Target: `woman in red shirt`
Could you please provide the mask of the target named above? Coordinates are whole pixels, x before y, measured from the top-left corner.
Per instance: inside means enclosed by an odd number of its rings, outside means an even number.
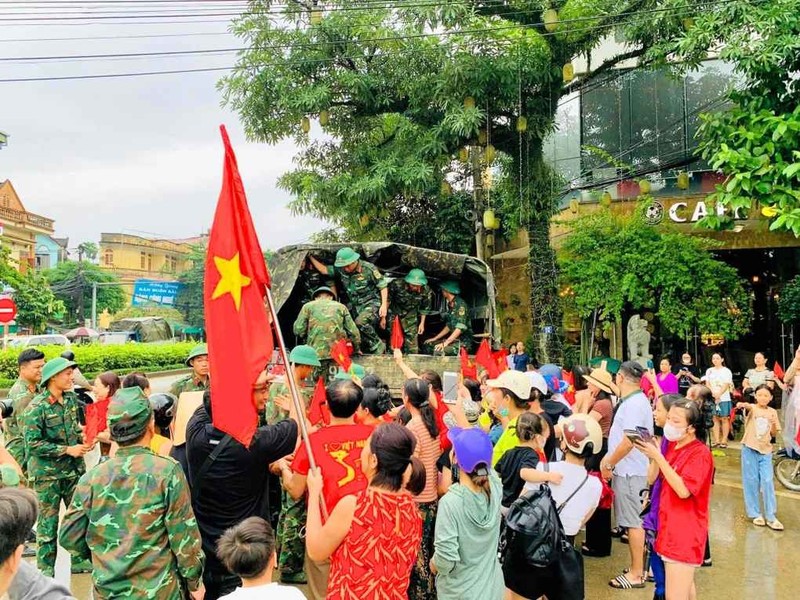
[[[702,414],[696,403],[689,401],[672,405],[664,429],[664,436],[668,442],[666,451],[663,455],[656,443],[637,442],[635,446],[653,461],[653,468],[660,470],[664,483],[661,489],[659,512],[659,522],[655,550],[664,559],[666,574],[666,597],[672,600],[693,600],[697,597],[694,579],[696,569],[702,564],[709,525],[709,506],[713,467],[713,461],[709,448],[699,439],[705,439]]]
[[[406,489],[412,477],[424,479],[424,466],[413,456],[417,441],[409,430],[399,424],[385,424],[376,428],[362,451],[361,467],[370,484],[365,491],[341,499],[323,526],[319,500],[323,486],[320,469],[308,473],[308,513],[306,539],[307,551],[312,560],[321,561],[332,558],[326,600],[341,600],[355,598],[362,600],[406,600],[411,571],[416,562],[422,535],[422,520],[413,497]]]

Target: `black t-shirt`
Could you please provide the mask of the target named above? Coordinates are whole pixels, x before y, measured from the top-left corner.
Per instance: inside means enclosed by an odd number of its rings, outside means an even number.
[[[686,375],[678,377],[679,392],[682,396],[686,396],[688,389],[696,383]],[[700,378],[700,370],[697,366],[680,364],[677,368],[675,375],[677,375],[681,371],[687,371],[697,378]]]
[[[226,571],[216,557],[216,542],[225,530],[252,516],[268,517],[264,502],[267,487],[268,465],[291,453],[295,448],[298,432],[297,423],[291,419],[258,428],[249,449],[236,440],[231,440],[206,472],[201,490],[193,500],[193,507],[200,531],[206,559],[206,568],[218,573]],[[201,406],[192,417],[187,426],[187,440],[186,445],[189,468],[189,482],[193,486],[192,479],[225,434],[213,426],[205,409]]]
[[[503,491],[502,506],[509,507],[519,497],[526,482],[520,476],[520,470],[523,468],[536,468],[539,462],[539,456],[533,448],[518,446],[506,452],[494,467],[499,474],[503,484]]]

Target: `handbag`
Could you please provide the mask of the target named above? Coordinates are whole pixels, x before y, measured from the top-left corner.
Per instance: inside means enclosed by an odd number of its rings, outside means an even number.
[[[591,471],[590,474],[598,479],[601,483],[601,496],[598,505],[598,509],[610,510],[613,506],[614,496],[614,492],[609,482],[604,479],[599,471]]]

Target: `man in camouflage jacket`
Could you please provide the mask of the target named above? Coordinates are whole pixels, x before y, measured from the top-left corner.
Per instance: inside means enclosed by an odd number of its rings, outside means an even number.
[[[440,352],[445,355],[458,355],[461,346],[471,353],[473,346],[473,332],[471,324],[471,318],[469,307],[460,295],[460,284],[455,281],[443,281],[440,287],[446,302],[446,310],[442,315],[445,325],[443,329],[434,337],[426,340],[426,348],[429,353]]]
[[[399,317],[404,336],[403,353],[419,354],[418,336],[423,334],[427,315],[430,310],[432,302],[432,296],[425,273],[420,269],[410,269],[406,277],[402,280],[393,280],[389,286],[389,290],[392,318],[395,316]]]
[[[202,584],[203,556],[200,534],[192,509],[189,488],[180,466],[172,459],[155,454],[148,448],[155,430],[151,405],[140,388],[120,389],[109,405],[108,424],[111,437],[120,447],[115,457],[99,465],[81,477],[60,533],[60,545],[82,558],[91,558],[93,563],[94,596],[96,600],[131,598],[159,600],[182,600],[187,590],[192,598],[202,598],[204,591]]]
[[[178,399],[183,392],[205,391],[210,387],[209,374],[208,350],[206,344],[200,344],[192,349],[186,361],[186,365],[192,368],[192,373],[176,381],[170,388],[170,393]]]
[[[47,576],[53,577],[57,546],[56,541],[60,505],[62,500],[67,507],[72,499],[73,492],[79,478],[85,471],[84,455],[91,448],[84,444],[82,430],[78,417],[79,408],[77,397],[70,391],[73,386],[72,373],[75,363],[60,357],[47,362],[42,371],[42,386],[46,389],[33,399],[23,415],[22,426],[28,461],[28,475],[37,494],[40,507],[37,524],[37,566]]]
[[[7,397],[7,403],[11,405],[13,412],[3,423],[6,448],[22,469],[23,473],[27,473],[27,463],[24,439],[21,428],[22,416],[37,393],[37,387],[42,377],[42,370],[45,362],[43,353],[35,348],[29,348],[22,351],[18,357],[19,377],[9,390]]]

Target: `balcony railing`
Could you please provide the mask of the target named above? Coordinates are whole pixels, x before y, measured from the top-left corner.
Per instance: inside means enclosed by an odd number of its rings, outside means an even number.
[[[54,220],[38,215],[31,213],[16,210],[4,207],[0,207],[0,218],[14,224],[25,224],[52,232],[54,231]]]

